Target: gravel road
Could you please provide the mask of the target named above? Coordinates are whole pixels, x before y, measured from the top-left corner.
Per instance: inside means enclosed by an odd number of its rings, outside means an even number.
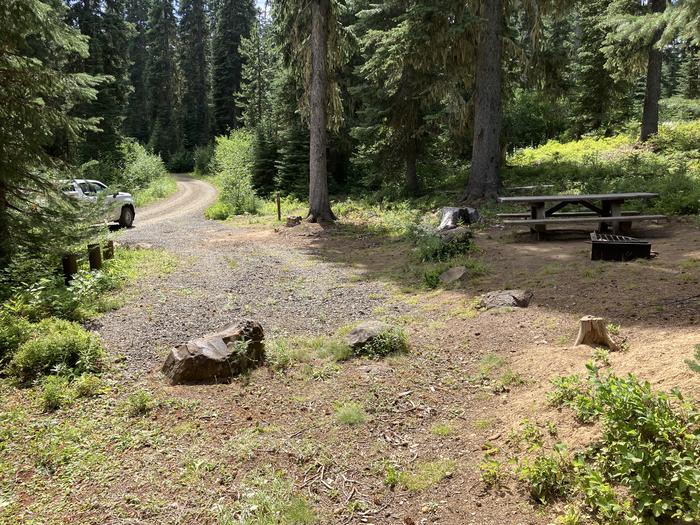
[[[146,208],[137,210],[134,228],[122,233],[119,242],[128,245],[146,244],[173,253],[179,261],[176,271],[164,276],[140,278],[131,290],[125,291],[130,298],[125,306],[100,318],[95,325],[110,353],[125,355],[127,374],[135,378],[158,367],[169,348],[176,344],[218,329],[239,318],[250,318],[261,322],[267,335],[330,334],[343,324],[370,317],[374,308],[385,305],[387,294],[381,283],[358,282],[354,277],[356,270],[320,259],[310,250],[269,231],[237,229],[225,223],[205,220],[203,210],[216,199],[216,188],[203,181],[179,177],[177,194]]]

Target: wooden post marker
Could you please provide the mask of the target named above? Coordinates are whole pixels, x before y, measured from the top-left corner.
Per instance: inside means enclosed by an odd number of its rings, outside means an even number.
[[[108,240],[103,251],[103,258],[106,260],[113,259],[114,257],[114,241],[112,240]]]
[[[606,346],[611,350],[616,351],[620,349],[619,345],[611,338],[607,330],[605,319],[600,317],[586,316],[580,319],[580,325],[578,335],[574,346],[582,345],[597,346]]]
[[[73,253],[63,254],[62,261],[63,271],[65,284],[68,286],[73,277],[78,271],[78,264],[77,255]]]
[[[99,244],[88,244],[88,255],[90,270],[97,270],[101,269],[102,265],[102,258],[100,246]]]
[[[278,191],[276,194],[276,201],[277,213],[278,221],[281,222],[281,204],[280,195]]]

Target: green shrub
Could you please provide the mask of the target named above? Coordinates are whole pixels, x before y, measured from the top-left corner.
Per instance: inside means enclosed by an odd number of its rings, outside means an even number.
[[[383,357],[393,353],[403,353],[409,350],[408,336],[402,328],[398,327],[389,327],[375,337],[370,340],[357,351],[356,354],[372,357]]]
[[[68,378],[61,376],[50,376],[45,378],[42,385],[41,396],[42,407],[45,412],[52,412],[70,403],[72,399],[70,388],[70,384]]]
[[[214,154],[214,168],[220,188],[220,201],[227,205],[232,214],[255,213],[258,205],[252,183],[253,149],[254,134],[246,130],[236,130],[226,137],[217,137]]]
[[[149,391],[141,389],[129,395],[126,402],[127,414],[132,417],[139,417],[147,415],[156,407],[156,403],[154,397]]]
[[[18,317],[4,311],[0,311],[0,368],[4,367],[11,358],[19,346],[29,339],[31,331],[31,323],[22,317]]]
[[[689,99],[679,96],[675,96],[659,100],[660,110],[660,120],[664,122],[675,121],[687,121],[700,119],[700,99]]]
[[[91,374],[83,374],[76,378],[73,384],[76,396],[80,398],[85,398],[94,397],[104,392],[104,385],[101,379],[95,375]]]
[[[448,242],[433,234],[426,234],[419,237],[416,242],[416,250],[418,257],[421,262],[443,262],[468,251],[470,246],[470,242]]]
[[[126,140],[122,145],[122,151],[125,161],[123,171],[119,179],[120,189],[134,192],[137,190],[145,188],[152,182],[156,180],[167,176],[168,172],[160,156],[148,152],[145,147],[133,140]]]
[[[562,453],[563,449],[559,447],[556,454],[538,456],[520,466],[519,471],[520,478],[529,484],[531,498],[540,503],[546,503],[554,499],[564,496],[569,489],[571,482],[572,468],[571,463]]]
[[[196,176],[201,177],[207,176],[211,174],[212,166],[212,160],[214,156],[214,146],[210,144],[196,148],[193,155],[194,159],[194,172]]]
[[[167,169],[173,173],[189,173],[193,171],[194,165],[193,153],[185,150],[180,150],[171,156],[167,164]]]
[[[22,381],[28,381],[42,375],[54,372],[71,371],[75,373],[98,371],[103,353],[98,336],[87,331],[77,323],[59,319],[49,318],[38,323],[33,329],[32,337],[21,345],[14,355],[8,366],[8,371]]]
[[[223,202],[219,201],[206,208],[204,213],[205,217],[209,220],[225,220],[229,218],[232,214],[230,209],[228,205]]]
[[[676,391],[669,393],[653,391],[650,384],[631,375],[623,378],[612,375],[604,376],[590,364],[587,385],[569,378],[560,383],[559,390],[566,386],[566,394],[560,392],[556,397],[558,402],[576,407],[584,393],[589,400],[591,419],[597,418],[601,421],[602,435],[599,442],[593,444],[572,462],[573,468],[572,487],[582,495],[591,514],[604,523],[644,523],[697,522],[700,518],[700,413]],[[541,466],[551,470],[552,466],[543,460]]]
[[[426,287],[430,289],[435,289],[439,287],[441,282],[440,277],[444,271],[447,269],[443,266],[427,270],[423,274],[423,281]]]
[[[136,206],[138,207],[146,205],[157,200],[162,199],[171,195],[177,190],[177,185],[175,179],[169,175],[160,177],[152,181],[143,189],[136,192],[134,196]]]

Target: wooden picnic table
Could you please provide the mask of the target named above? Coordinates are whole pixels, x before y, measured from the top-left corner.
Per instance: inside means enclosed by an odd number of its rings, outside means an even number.
[[[636,192],[628,193],[587,194],[573,195],[545,195],[501,197],[497,200],[502,203],[518,203],[530,205],[530,216],[520,219],[504,220],[505,224],[528,225],[533,232],[544,233],[548,224],[588,223],[599,223],[599,231],[606,231],[611,224],[615,233],[626,233],[630,230],[632,222],[646,220],[664,219],[664,215],[643,215],[636,212],[623,212],[622,207],[627,200],[648,199],[658,197],[657,193]],[[564,208],[571,205],[578,205],[584,207],[591,211],[584,213],[557,213]],[[502,216],[512,216],[515,214],[502,214]]]

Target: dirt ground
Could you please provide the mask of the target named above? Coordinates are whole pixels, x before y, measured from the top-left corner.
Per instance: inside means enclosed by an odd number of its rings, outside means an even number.
[[[154,226],[149,215],[149,227],[129,234],[124,243],[146,242],[173,252],[186,263],[171,276],[140,280],[134,303],[99,320],[97,327],[112,355],[111,394],[42,420],[41,425],[70,425],[92,441],[74,441],[90,460],[59,466],[51,473],[29,466],[13,471],[13,496],[23,503],[16,523],[145,524],[228,524],[226,510],[245,498],[245,477],[269,468],[283,472],[297,493],[308,500],[322,524],[549,524],[558,509],[531,504],[526,491],[514,476],[506,474],[496,488],[484,484],[480,467],[486,456],[500,458],[505,466],[516,454],[513,434],[528,421],[544,432],[546,449],[559,440],[576,447],[595,438],[596,426],[578,426],[570,415],[546,404],[551,378],[584,371],[594,349],[572,346],[581,316],[598,314],[617,325],[626,350],[610,354],[611,369],[619,374],[634,373],[661,389],[679,388],[691,398],[700,398],[700,377],[684,364],[700,341],[700,225],[695,220],[647,227],[637,235],[652,240],[655,259],[621,263],[591,262],[584,234],[571,234],[543,242],[493,226],[477,231],[475,256],[486,268],[485,275],[464,280],[443,290],[429,291],[411,281],[410,246],[371,234],[358,225],[325,228],[307,223],[292,229],[267,227],[245,228],[201,222],[185,232]],[[379,360],[356,359],[335,363],[312,354],[300,356],[285,373],[262,367],[246,378],[224,385],[167,386],[158,370],[170,346],[241,315],[261,320],[269,337],[331,335],[340,327],[361,319],[383,319],[403,326],[410,338],[411,353]],[[535,293],[529,308],[475,311],[472,300],[486,291],[525,287]],[[118,410],[123,397],[139,387],[152,392],[159,405],[144,418],[127,418]],[[356,425],[340,425],[334,412],[338,404],[351,401],[363,406],[367,421]],[[417,483],[387,483],[389,467],[408,474]],[[13,393],[4,397],[9,406],[19,402]]]

